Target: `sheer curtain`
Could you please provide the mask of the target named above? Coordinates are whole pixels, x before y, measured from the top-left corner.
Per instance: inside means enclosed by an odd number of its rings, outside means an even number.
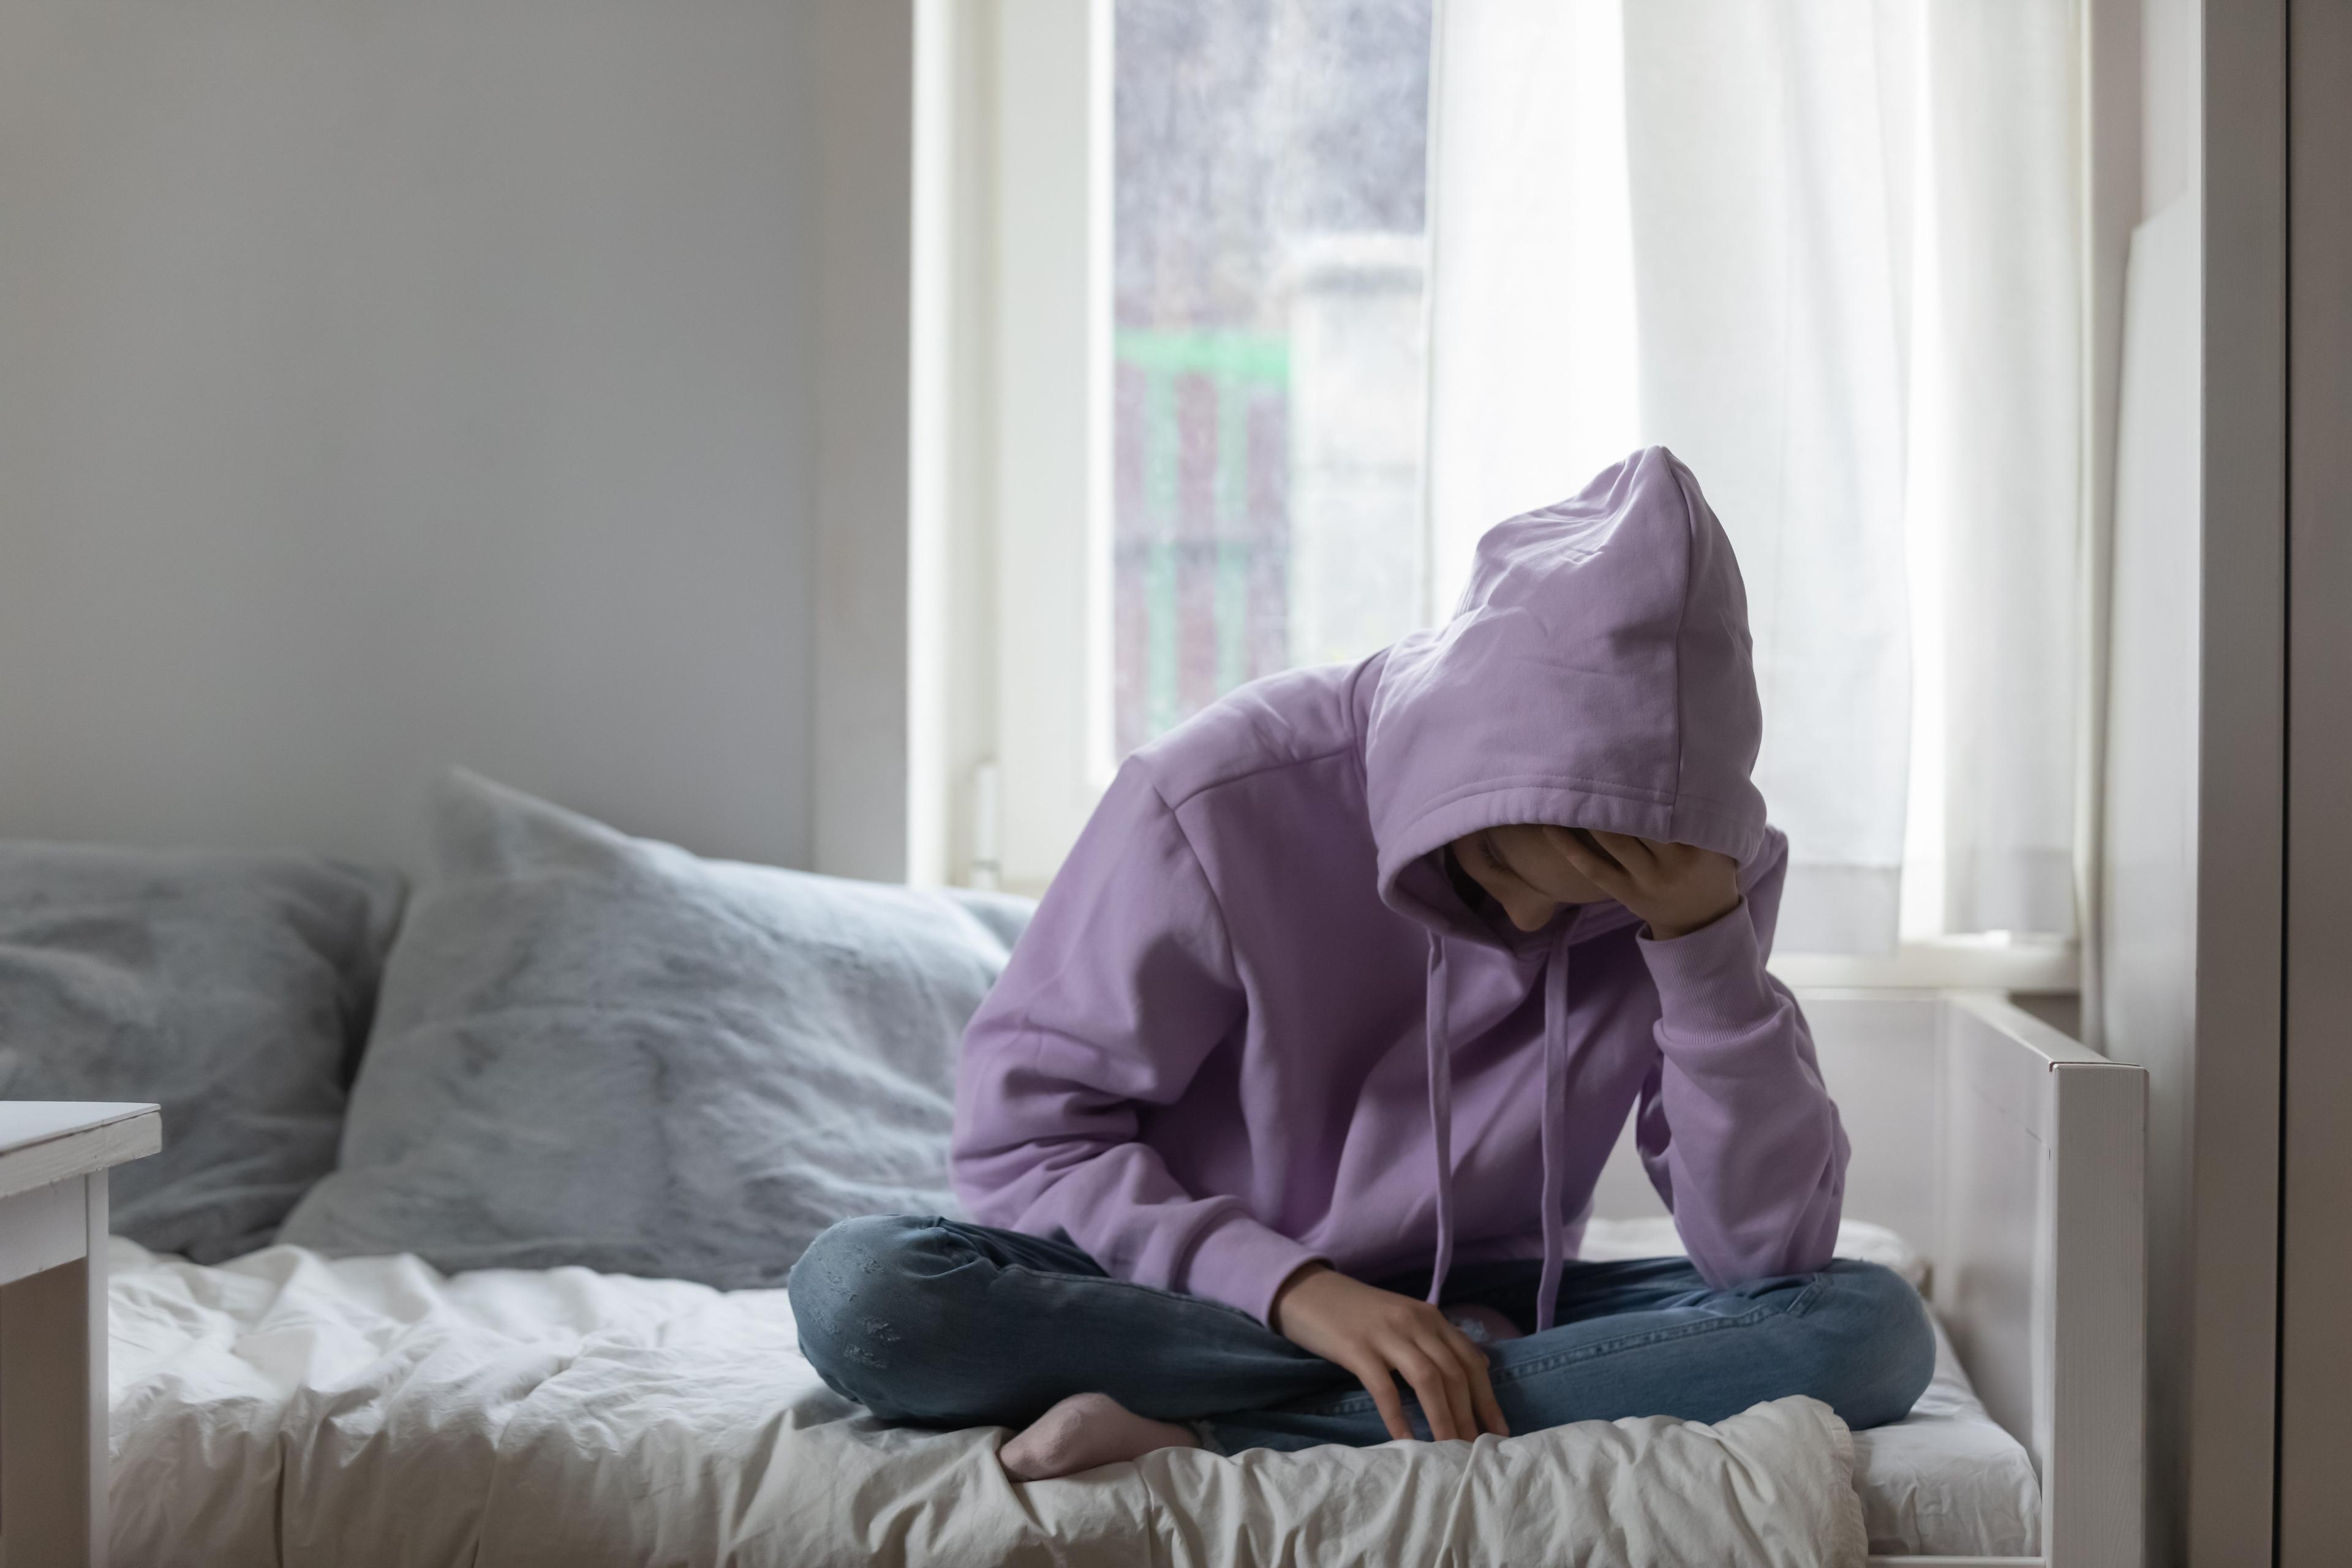
[[[1903,0],[1440,0],[1434,67],[1432,171],[1428,492],[1434,609],[1458,591],[1476,533],[1506,515],[1563,495],[1634,445],[1665,442],[1696,471],[1741,553],[1768,730],[1759,781],[1793,849],[1780,941],[1784,951],[1871,952],[1937,931],[2071,931],[2079,402],[2073,4],[2065,0],[1957,5]]]

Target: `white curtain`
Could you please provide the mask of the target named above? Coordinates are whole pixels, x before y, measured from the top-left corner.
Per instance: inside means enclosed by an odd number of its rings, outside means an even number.
[[[1694,468],[1735,542],[1747,581],[1768,731],[1758,780],[1793,850],[1780,942],[1784,951],[1884,952],[1903,933],[2071,931],[2079,421],[2074,32],[2072,0],[1440,0],[1433,98],[1429,489],[1434,608],[1451,604],[1478,531],[1506,515],[1562,496],[1634,445],[1664,441]]]

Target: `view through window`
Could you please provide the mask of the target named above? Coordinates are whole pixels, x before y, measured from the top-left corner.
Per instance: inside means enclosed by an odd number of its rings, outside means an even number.
[[[1422,523],[1425,157],[1432,0],[1117,0],[1115,10],[1113,662],[1114,738],[1121,756],[1243,682],[1296,665],[1360,658],[1424,619],[1425,543]]]

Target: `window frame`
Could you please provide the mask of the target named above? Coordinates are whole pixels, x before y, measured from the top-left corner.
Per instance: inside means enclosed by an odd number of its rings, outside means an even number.
[[[911,752],[927,773],[911,790],[910,858],[914,879],[1041,893],[1110,779],[1108,542],[1110,318],[1110,0],[918,0],[914,321],[910,371],[917,390],[910,628]]]

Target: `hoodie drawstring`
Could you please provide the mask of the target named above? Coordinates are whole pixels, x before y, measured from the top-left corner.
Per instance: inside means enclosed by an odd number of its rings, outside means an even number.
[[[1560,1216],[1566,1144],[1564,1089],[1567,1062],[1567,1015],[1571,921],[1564,922],[1547,965],[1543,1052],[1543,1101],[1539,1113],[1541,1180],[1540,1192],[1543,1267],[1537,1303],[1537,1332],[1553,1326],[1561,1270],[1564,1265],[1564,1228]],[[1430,932],[1425,1001],[1425,1034],[1433,1146],[1436,1168],[1436,1241],[1428,1302],[1438,1305],[1452,1261],[1454,1240],[1451,1053],[1446,1030],[1446,960],[1443,937]]]
[[[1453,1256],[1453,1165],[1450,1144],[1452,1105],[1450,1043],[1446,1037],[1446,962],[1443,938],[1433,931],[1428,936],[1429,952],[1425,996],[1425,1037],[1433,1142],[1436,1169],[1436,1243],[1428,1302],[1438,1305]]]
[[[1537,1303],[1537,1332],[1552,1328],[1564,1257],[1564,1238],[1561,1211],[1566,1139],[1565,1089],[1570,921],[1564,922],[1547,967],[1543,1054],[1543,1102],[1539,1111],[1543,1262]]]

